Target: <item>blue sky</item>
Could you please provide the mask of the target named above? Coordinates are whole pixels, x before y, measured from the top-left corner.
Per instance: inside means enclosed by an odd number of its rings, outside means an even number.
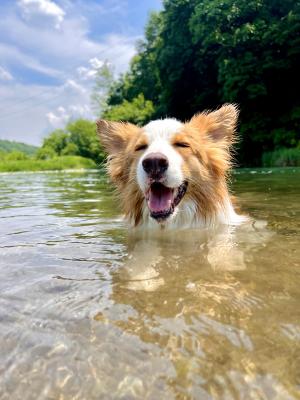
[[[135,46],[138,39],[142,38],[149,11],[161,9],[161,0],[15,0],[2,0],[0,6],[1,19],[0,24],[0,139],[16,140],[39,145],[45,135],[55,128],[63,127],[70,119],[82,117],[87,118],[94,118],[90,105],[90,95],[94,80],[94,72],[107,60],[113,67],[116,75],[127,70],[129,62],[135,52]]]

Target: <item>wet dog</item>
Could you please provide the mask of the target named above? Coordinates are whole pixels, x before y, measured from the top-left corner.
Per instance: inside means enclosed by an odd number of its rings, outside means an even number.
[[[168,229],[188,227],[206,227],[222,225],[237,225],[244,221],[245,217],[237,214],[233,207],[227,185],[227,178],[231,165],[231,148],[235,140],[235,132],[238,115],[237,106],[230,104],[226,104],[216,111],[197,114],[188,122],[183,123],[175,119],[165,119],[152,121],[143,127],[124,122],[111,122],[103,120],[97,121],[97,129],[102,144],[109,155],[107,165],[109,174],[118,191],[125,216],[133,226],[143,228],[164,228]]]

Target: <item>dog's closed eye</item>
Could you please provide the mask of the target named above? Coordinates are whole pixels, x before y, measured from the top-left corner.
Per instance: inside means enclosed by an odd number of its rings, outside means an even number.
[[[141,145],[137,145],[135,149],[135,151],[142,151],[147,149],[148,145],[146,144],[139,144]]]
[[[175,142],[174,145],[176,147],[187,148],[191,146],[187,143],[185,142]]]

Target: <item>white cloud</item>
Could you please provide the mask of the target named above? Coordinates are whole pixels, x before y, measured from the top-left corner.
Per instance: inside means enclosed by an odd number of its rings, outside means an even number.
[[[46,116],[51,126],[55,129],[64,127],[65,125],[68,121],[70,117],[70,115],[69,115],[64,107],[58,107],[56,111],[56,113],[52,112],[47,113]]]
[[[89,105],[87,104],[83,104],[85,105],[73,105],[69,106],[70,112],[71,110],[72,115],[83,117],[91,117],[91,110]]]
[[[101,60],[96,57],[89,59],[89,64],[90,64],[92,68],[96,70],[100,68],[104,65],[104,61]]]
[[[89,63],[91,67],[86,67],[82,66],[77,68],[77,72],[80,79],[84,81],[91,80],[93,80],[97,74],[97,72],[105,63],[105,61],[103,61],[96,57],[90,59],[88,63]]]
[[[20,141],[35,144],[40,144],[43,136],[49,131],[45,115],[49,110],[49,108],[59,100],[55,96],[58,91],[51,92],[47,86],[31,85],[23,85],[11,80],[10,84],[0,85],[0,138],[4,139]]]
[[[4,65],[13,75],[14,80],[4,80],[0,69],[0,138],[23,141],[35,144],[41,144],[42,138],[54,128],[63,127],[65,123],[74,118],[93,118],[90,106],[90,96],[94,79],[98,69],[106,62],[112,65],[116,74],[123,72],[127,69],[129,61],[135,53],[135,43],[138,36],[129,36],[118,34],[101,34],[96,41],[95,36],[91,36],[89,22],[85,17],[80,4],[85,7],[87,2],[62,0],[59,4],[63,4],[63,8],[53,1],[47,0],[20,0],[17,6],[10,6],[6,11],[5,18],[0,19],[0,58]],[[29,83],[21,83],[23,78],[21,70],[26,67],[26,80],[34,76],[34,71],[39,72],[39,82],[42,74],[52,78],[52,86],[34,84],[35,78]],[[107,1],[111,6],[118,7],[117,1]],[[94,10],[90,9],[90,15],[94,14]],[[53,78],[57,79],[54,85]],[[32,70],[31,75],[27,70]]]
[[[27,64],[45,71],[55,70],[59,69],[62,71],[72,70],[89,60],[93,60],[94,66],[97,65],[97,60],[107,60],[114,66],[116,73],[124,72],[128,66],[129,61],[135,52],[135,44],[138,36],[128,36],[117,34],[111,34],[101,37],[101,40],[96,41],[89,38],[89,29],[88,22],[80,16],[66,16],[59,30],[50,28],[46,26],[42,27],[27,23],[20,18],[16,13],[10,11],[5,19],[0,19],[0,36],[2,39],[2,55],[0,51],[0,59],[8,65],[11,63],[16,63],[20,66]]]
[[[44,136],[45,136],[52,130],[58,128],[63,128],[68,121],[78,118],[94,119],[94,116],[90,108],[90,93],[88,89],[84,87],[85,92],[81,92],[80,85],[75,81],[71,82],[66,82],[58,86],[53,86],[51,90],[49,86],[29,85],[20,84],[13,80],[9,85],[0,81],[0,138],[4,139],[20,141],[40,145]]]
[[[78,67],[77,70],[78,74],[80,79],[85,80],[90,80],[94,79],[97,73],[97,70],[84,67]]]
[[[0,59],[11,65],[15,65],[25,67],[52,77],[58,77],[62,74],[59,70],[46,65],[43,65],[40,61],[29,55],[20,50],[16,46],[0,43]]]
[[[80,118],[86,118],[91,119],[92,116],[89,104],[74,104],[66,107],[61,107],[63,106],[58,107],[55,111],[47,113],[46,116],[49,123],[52,129],[64,128],[67,123],[72,120]]]
[[[7,81],[13,80],[13,77],[10,72],[5,69],[4,68],[0,66],[0,80]]]
[[[78,94],[84,94],[86,93],[86,89],[75,81],[71,79],[68,79],[66,83],[64,84],[63,88],[70,90]]]
[[[28,21],[36,23],[41,22],[41,17],[46,18],[49,22],[54,24],[55,28],[59,28],[64,19],[65,14],[64,10],[60,7],[54,2],[50,0],[19,0],[18,4],[22,12],[22,16]],[[45,21],[42,22],[45,23]]]

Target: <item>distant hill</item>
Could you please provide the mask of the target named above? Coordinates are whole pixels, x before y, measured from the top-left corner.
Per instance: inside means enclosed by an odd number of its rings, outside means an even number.
[[[19,142],[12,141],[6,140],[1,140],[0,138],[0,152],[3,151],[5,152],[20,151],[28,155],[32,155],[37,151],[38,147]]]

